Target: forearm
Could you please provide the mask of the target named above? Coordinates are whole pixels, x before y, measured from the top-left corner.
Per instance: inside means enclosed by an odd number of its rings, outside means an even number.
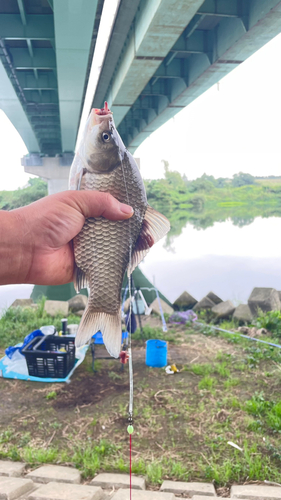
[[[24,283],[30,266],[31,250],[28,243],[25,238],[25,222],[21,215],[21,209],[10,212],[1,210],[0,213],[0,285],[11,284]]]

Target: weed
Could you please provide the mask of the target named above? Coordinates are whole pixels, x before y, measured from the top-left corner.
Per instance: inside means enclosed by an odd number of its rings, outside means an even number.
[[[198,387],[201,390],[205,389],[208,390],[214,389],[213,388],[216,382],[216,379],[208,376],[206,376],[199,382]]]
[[[38,449],[31,447],[25,447],[23,450],[23,454],[22,456],[24,460],[30,464],[45,463],[53,463],[57,461],[59,454],[58,449],[56,448],[42,448]]]
[[[224,386],[227,390],[228,389],[232,387],[236,386],[240,384],[240,379],[236,378],[230,378],[224,382]]]
[[[94,370],[95,372],[99,372],[101,370],[102,366],[102,362],[99,360],[95,360],[94,363]]]
[[[230,372],[228,368],[227,367],[228,363],[225,361],[221,362],[223,363],[216,363],[215,366],[215,372],[217,373],[222,377],[228,377],[230,376]]]
[[[212,373],[213,369],[211,364],[192,364],[189,368],[194,374],[198,375],[205,376],[211,373]]]
[[[110,377],[113,381],[116,380],[121,380],[122,378],[123,377],[119,374],[115,372],[111,371],[109,372],[108,373],[109,379]]]
[[[56,398],[57,396],[57,392],[56,391],[52,391],[46,394],[48,395],[45,396],[47,400],[57,399]]]
[[[8,443],[13,436],[14,432],[13,431],[8,429],[9,430],[3,431],[0,435],[0,444],[4,443]]]
[[[259,315],[255,320],[254,323],[257,327],[258,328],[264,328],[272,333],[278,337],[281,337],[281,312],[277,310],[276,311],[272,311],[264,312],[261,310],[258,311]]]

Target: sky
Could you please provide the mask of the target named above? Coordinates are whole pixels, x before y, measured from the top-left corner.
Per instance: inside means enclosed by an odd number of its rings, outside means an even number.
[[[212,87],[151,135],[135,152],[135,156],[141,159],[141,171],[143,178],[150,179],[163,177],[164,169],[162,159],[169,160],[170,168],[184,174],[191,180],[199,177],[204,173],[218,177],[231,177],[240,171],[247,172],[256,176],[281,174],[281,91],[281,34],[280,34],[220,81],[218,85]],[[20,161],[21,157],[28,152],[19,134],[0,109],[0,135],[1,139],[0,156],[0,190],[13,190],[26,184],[31,174],[25,174]]]

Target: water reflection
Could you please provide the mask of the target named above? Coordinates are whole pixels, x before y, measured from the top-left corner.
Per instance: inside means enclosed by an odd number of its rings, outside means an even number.
[[[152,248],[141,267],[142,271],[152,280],[154,275],[158,287],[173,302],[185,289],[197,299],[201,299],[211,289],[225,300],[230,299],[241,302],[246,302],[251,291],[254,286],[274,287],[281,290],[281,251],[280,247],[281,217],[271,217],[267,214],[262,217],[232,217],[222,222],[212,220],[204,218],[204,225],[199,225],[198,220],[202,223],[202,219],[196,219],[196,224],[192,221],[180,226],[173,226],[173,234],[164,242],[160,242]]]
[[[171,229],[166,239],[165,244],[166,248],[169,249],[177,236],[181,235],[183,229],[188,223],[198,230],[204,230],[208,228],[213,227],[216,222],[224,222],[228,220],[232,221],[233,225],[241,228],[252,224],[257,217],[267,218],[274,217],[281,217],[281,206],[260,204],[260,205],[246,205],[231,207],[219,206],[215,203],[205,207],[200,204],[187,208],[182,208],[178,207],[170,208],[162,204],[158,203],[152,205],[167,217],[171,224]]]

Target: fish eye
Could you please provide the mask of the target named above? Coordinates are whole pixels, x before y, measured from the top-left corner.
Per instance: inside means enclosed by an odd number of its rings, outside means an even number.
[[[103,132],[102,134],[102,138],[104,142],[109,142],[111,138],[110,133],[106,132]]]

